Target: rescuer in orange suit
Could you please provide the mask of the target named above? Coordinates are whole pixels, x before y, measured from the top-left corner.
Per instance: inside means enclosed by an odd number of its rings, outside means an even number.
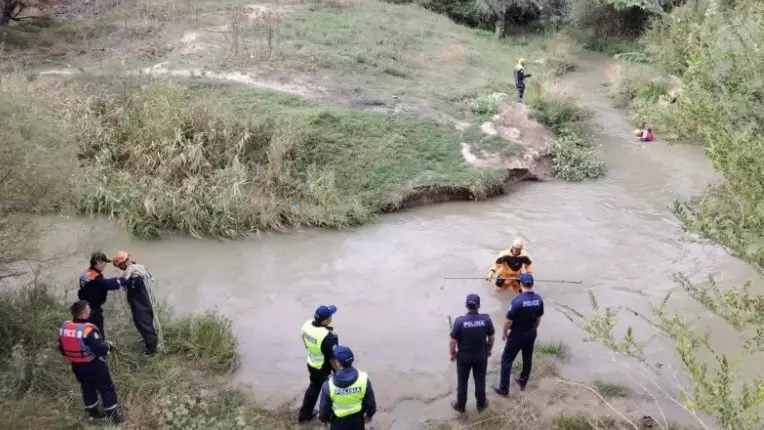
[[[110,353],[111,344],[105,341],[95,324],[89,322],[90,308],[87,301],[81,300],[74,303],[70,308],[73,319],[64,322],[60,328],[59,349],[64,358],[71,363],[72,370],[81,387],[82,395],[86,411],[90,417],[98,419],[106,418],[109,424],[118,424],[124,422],[124,417],[120,415],[117,409],[117,394],[109,372],[105,357]],[[103,404],[103,412],[99,407],[99,393]]]
[[[530,257],[524,248],[524,241],[520,238],[515,238],[512,248],[500,252],[485,279],[490,282],[495,277],[495,285],[497,291],[505,291],[510,286],[518,295],[521,291],[520,285],[517,279],[524,272],[532,275],[532,263]]]

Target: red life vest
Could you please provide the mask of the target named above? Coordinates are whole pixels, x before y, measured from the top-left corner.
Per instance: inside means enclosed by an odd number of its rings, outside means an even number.
[[[644,140],[647,141],[653,141],[654,139],[654,137],[651,131],[645,130],[644,135]]]
[[[97,330],[96,326],[90,323],[77,323],[70,321],[65,321],[60,329],[60,340],[65,359],[72,363],[88,363],[94,360],[96,357],[84,342],[84,340],[93,330]]]

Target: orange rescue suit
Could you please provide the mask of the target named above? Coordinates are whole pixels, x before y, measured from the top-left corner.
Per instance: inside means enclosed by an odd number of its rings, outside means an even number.
[[[532,263],[529,255],[523,248],[515,254],[512,248],[501,252],[497,256],[497,260],[492,266],[488,276],[496,275],[497,279],[505,279],[504,284],[500,286],[497,281],[497,286],[501,288],[506,288],[511,286],[516,293],[521,293],[520,285],[518,281],[511,278],[518,278],[522,272],[524,267],[526,273],[532,274]]]
[[[70,321],[65,321],[60,330],[60,339],[63,352],[65,359],[72,363],[88,363],[94,360],[96,357],[84,342],[84,340],[93,330],[97,330],[96,326],[90,323],[77,323]]]

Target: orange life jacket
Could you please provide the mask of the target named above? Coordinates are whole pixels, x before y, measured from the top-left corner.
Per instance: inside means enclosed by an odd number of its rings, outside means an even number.
[[[72,363],[88,363],[94,360],[96,357],[84,342],[84,340],[93,330],[97,330],[96,325],[89,323],[78,323],[71,321],[65,321],[60,329],[60,339],[65,359]]]

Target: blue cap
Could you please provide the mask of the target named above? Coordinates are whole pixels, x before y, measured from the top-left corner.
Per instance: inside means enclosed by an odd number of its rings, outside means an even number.
[[[349,347],[338,345],[333,349],[334,356],[341,364],[346,365],[351,365],[354,360],[354,356],[352,351]]]
[[[479,295],[473,293],[466,296],[466,305],[467,307],[472,309],[476,309],[480,307],[480,299]]]
[[[522,273],[519,278],[519,282],[523,285],[527,287],[532,287],[534,283],[534,279],[532,275],[528,273]]]
[[[314,314],[314,319],[319,322],[323,321],[331,317],[337,310],[336,306],[331,305],[327,306],[321,305],[316,310]]]

